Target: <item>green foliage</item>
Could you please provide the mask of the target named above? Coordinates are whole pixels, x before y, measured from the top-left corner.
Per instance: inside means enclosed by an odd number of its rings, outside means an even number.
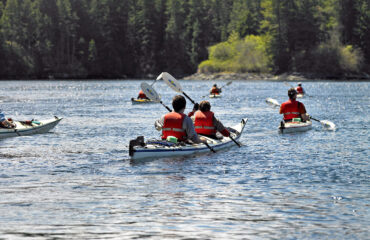
[[[264,36],[247,35],[244,39],[239,39],[238,35],[234,33],[230,37],[228,41],[217,44],[209,48],[209,60],[203,61],[199,66],[199,71],[204,73],[211,72],[260,72],[268,72],[271,61],[271,57],[267,53],[267,42],[268,38]]]

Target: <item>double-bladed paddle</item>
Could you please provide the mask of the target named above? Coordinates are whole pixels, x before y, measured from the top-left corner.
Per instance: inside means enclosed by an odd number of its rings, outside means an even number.
[[[172,110],[164,104],[163,103],[161,100],[160,95],[148,84],[144,82],[144,83],[141,84],[141,87],[143,91],[148,97],[150,99],[155,102],[159,102],[160,103],[170,112],[172,112]],[[211,151],[215,153],[216,151],[206,142],[203,143],[211,150]]]
[[[313,120],[321,123],[323,127],[327,127],[330,130],[334,130],[336,129],[336,125],[332,122],[327,120],[321,120],[314,118],[311,116],[310,115],[310,119],[312,119]]]

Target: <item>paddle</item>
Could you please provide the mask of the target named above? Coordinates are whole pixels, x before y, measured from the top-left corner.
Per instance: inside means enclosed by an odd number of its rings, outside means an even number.
[[[336,126],[333,122],[326,120],[321,120],[314,118],[311,116],[310,115],[310,119],[311,119],[315,121],[319,122],[323,125],[321,126],[328,127],[328,129],[333,130],[335,130]]]
[[[224,87],[228,86],[232,84],[232,81],[227,82],[226,84],[219,88],[220,90]],[[208,96],[208,93],[207,95],[202,96],[203,99],[205,97]],[[209,95],[213,95],[215,94],[211,94]]]
[[[161,103],[169,112],[173,112],[172,111],[170,108],[163,104],[163,103],[160,99],[160,97],[156,91],[148,84],[146,83],[142,83],[141,86],[142,89],[145,94],[153,101]],[[215,153],[216,151],[206,142],[203,143],[211,150],[211,151]]]
[[[170,113],[172,110],[170,108],[163,104],[160,97],[157,93],[150,85],[144,82],[142,83],[141,84],[141,88],[147,97],[151,100],[155,102],[161,103]]]
[[[165,83],[171,88],[175,91],[179,93],[181,93],[187,98],[194,104],[196,103],[183,91],[181,86],[179,82],[170,74],[166,72],[162,72],[158,77],[158,78],[162,77]]]
[[[266,100],[266,103],[270,104],[274,106],[280,106],[279,102],[276,100],[272,98],[266,98],[265,102]]]

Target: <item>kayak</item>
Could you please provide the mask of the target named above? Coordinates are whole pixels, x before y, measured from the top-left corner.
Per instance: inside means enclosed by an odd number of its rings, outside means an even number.
[[[155,102],[149,99],[139,99],[131,98],[132,104],[148,103],[153,103]]]
[[[138,159],[151,158],[171,157],[178,156],[184,156],[191,155],[199,153],[207,153],[211,151],[206,145],[202,143],[196,144],[178,143],[174,143],[163,140],[149,140],[144,143],[144,137],[140,136],[135,139],[130,141],[129,150],[129,156],[134,160]],[[208,145],[216,151],[222,149],[229,148],[237,144],[228,137],[224,137],[221,139],[216,139],[210,138],[202,136],[207,139]],[[239,139],[243,131],[245,126],[248,119],[246,118],[241,120],[241,122],[234,126],[228,129],[231,135],[235,140]]]
[[[54,118],[45,120],[37,121],[38,120],[22,121],[13,121],[13,123],[17,126],[14,128],[0,128],[0,139],[11,137],[30,135],[37,134],[45,133],[47,132],[56,126],[63,118],[59,118],[55,116]]]
[[[279,127],[279,131],[282,133],[290,133],[307,131],[311,129],[312,129],[312,123],[311,121],[301,122],[289,122],[285,123],[282,121]]]
[[[223,96],[219,94],[212,94],[208,96],[211,98],[220,98]]]
[[[304,94],[302,93],[298,93],[297,96],[297,98],[303,98],[304,96]]]

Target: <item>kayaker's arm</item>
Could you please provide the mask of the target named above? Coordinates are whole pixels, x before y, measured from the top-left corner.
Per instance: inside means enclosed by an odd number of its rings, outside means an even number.
[[[164,122],[164,114],[161,118],[155,121],[154,125],[157,131],[158,129],[158,131],[162,130],[162,129]]]
[[[213,119],[213,124],[217,131],[221,132],[223,135],[227,137],[230,136],[230,133],[220,121],[214,116]]]

